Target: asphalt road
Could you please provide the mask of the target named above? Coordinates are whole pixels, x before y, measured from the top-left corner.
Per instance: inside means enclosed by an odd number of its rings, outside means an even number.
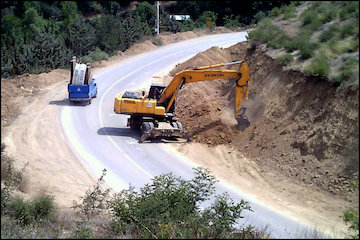
[[[183,61],[213,46],[225,46],[246,40],[246,32],[240,33],[220,34],[188,40],[161,47],[153,51],[131,58],[112,68],[95,76],[98,87],[98,95],[90,105],[83,104],[62,106],[60,113],[63,130],[72,150],[84,167],[96,178],[100,176],[103,168],[107,168],[107,175],[105,179],[108,185],[116,191],[133,186],[138,189],[148,183],[152,177],[165,173],[172,172],[176,175],[181,176],[185,179],[193,178],[192,164],[178,157],[165,149],[161,144],[153,143],[138,144],[139,135],[126,126],[128,116],[115,114],[113,110],[114,99],[117,93],[127,90],[136,89],[167,68]],[[235,201],[248,200],[254,212],[244,212],[246,222],[259,227],[267,226],[274,238],[289,238],[299,236],[304,226],[285,214],[276,212],[260,203],[254,198],[232,187],[220,182],[216,185],[219,193],[226,191]]]

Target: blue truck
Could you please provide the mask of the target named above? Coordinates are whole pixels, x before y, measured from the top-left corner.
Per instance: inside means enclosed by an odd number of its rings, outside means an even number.
[[[72,102],[87,101],[90,105],[92,98],[96,98],[98,88],[94,78],[92,78],[91,68],[90,64],[84,64],[74,56],[70,62],[71,66],[71,75],[70,82],[68,85],[69,101]]]

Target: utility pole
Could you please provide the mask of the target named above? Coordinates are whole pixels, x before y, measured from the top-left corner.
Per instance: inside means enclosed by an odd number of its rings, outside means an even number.
[[[157,34],[158,36],[160,31],[159,26],[159,1],[157,1],[156,4],[157,4],[156,9],[157,13],[156,20],[156,24],[155,31]]]

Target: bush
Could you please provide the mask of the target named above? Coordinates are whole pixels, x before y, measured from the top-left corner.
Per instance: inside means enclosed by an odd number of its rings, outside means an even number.
[[[96,61],[107,60],[109,57],[108,53],[104,52],[106,51],[101,51],[97,46],[95,50],[91,52],[87,55],[83,57],[82,56],[82,61],[85,62],[92,62]]]
[[[358,66],[359,62],[358,58],[351,56],[344,61],[340,69],[341,72],[340,73],[335,79],[336,82],[340,82],[345,81],[351,78],[355,73],[356,66]]]
[[[310,65],[305,71],[305,72],[316,75],[325,76],[323,77],[328,77],[329,71],[330,73],[330,68],[326,59],[327,58],[322,57],[318,57],[314,59],[313,59]]]
[[[200,204],[205,201],[210,199],[215,191],[214,185],[217,181],[208,170],[201,168],[197,168],[193,179],[187,181],[179,177],[175,177],[172,173],[156,176],[151,183],[147,184],[138,192],[132,187],[117,194],[108,202],[113,216],[111,223],[112,231],[117,234],[130,234],[135,238],[225,238],[234,237],[237,232],[233,225],[235,224],[238,219],[243,218],[242,211],[251,209],[247,202],[243,201],[236,203],[226,194],[218,195],[215,196],[215,202],[201,212]]]
[[[285,54],[283,55],[278,58],[277,58],[275,62],[279,64],[286,65],[287,65],[291,62],[292,62],[294,58],[292,54]]]
[[[293,3],[291,4],[290,5],[285,7],[284,9],[284,13],[283,18],[285,20],[292,18],[296,16],[295,12],[296,8],[294,4]]]
[[[338,27],[334,24],[332,25],[328,28],[329,29],[323,31],[320,35],[319,38],[320,42],[326,42],[333,38],[336,34],[337,30],[338,32]]]
[[[268,46],[275,48],[280,48],[287,44],[288,38],[279,27],[276,26],[271,23],[270,19],[266,18],[265,18],[258,24],[258,28],[250,32],[249,33],[249,39],[252,41],[257,41],[268,44]]]
[[[255,14],[253,19],[252,22],[254,24],[258,23],[259,21],[266,17],[266,15],[263,11],[259,11],[259,12]]]
[[[25,201],[21,198],[19,197],[15,197],[11,202],[10,209],[11,207],[11,212],[12,216],[16,219],[21,223],[25,225],[32,223],[34,220],[33,209],[31,203]]]
[[[6,155],[4,152],[5,148],[5,144],[2,144],[1,147],[1,202],[1,212],[5,211],[9,205],[11,199],[11,195],[15,188],[19,188],[23,182],[23,174],[25,170],[25,169],[29,163],[28,163],[19,171],[15,169],[14,164],[14,160]]]
[[[30,202],[31,201],[24,201],[23,198],[16,197],[11,200],[10,207],[10,211],[11,215],[21,223],[27,225],[34,222],[38,222],[44,220],[51,220],[54,212],[55,206],[53,202],[53,197],[45,195],[43,195]]]
[[[282,13],[280,9],[277,7],[276,7],[272,9],[270,13],[270,17],[274,17],[278,16]]]
[[[355,34],[356,30],[359,26],[358,27],[358,23],[354,22],[349,22],[351,23],[345,24],[346,25],[342,26],[341,31],[341,35],[340,33],[341,38],[346,38],[347,36],[351,36]]]
[[[155,38],[151,40],[152,43],[157,46],[162,46],[163,44],[162,40],[159,38]]]
[[[54,198],[51,196],[46,195],[42,195],[37,198],[32,202],[33,208],[33,213],[35,220],[48,220],[53,218],[53,216],[55,208],[54,201],[53,203]]]
[[[343,219],[346,222],[344,223],[350,224],[349,229],[353,231],[355,231],[355,235],[352,236],[352,238],[357,239],[359,238],[359,214],[352,209],[349,209],[344,212]]]
[[[238,27],[242,27],[245,25],[240,22],[240,16],[233,17],[235,16],[232,15],[230,16],[224,16],[223,21],[224,19],[224,26],[228,28]]]

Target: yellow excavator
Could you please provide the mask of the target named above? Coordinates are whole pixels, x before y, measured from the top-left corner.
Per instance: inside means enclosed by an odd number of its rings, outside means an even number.
[[[243,130],[248,127],[250,123],[245,113],[246,108],[241,108],[241,103],[245,92],[245,100],[248,100],[249,84],[249,69],[248,64],[244,61],[234,61],[236,62],[222,63],[213,65],[191,68],[181,71],[175,75],[168,85],[156,84],[152,84],[146,97],[145,92],[133,91],[126,91],[117,95],[114,102],[114,112],[118,114],[123,114],[130,115],[127,124],[131,129],[143,131],[138,143],[143,143],[147,138],[167,137],[185,137],[182,127],[182,125],[175,116],[175,100],[178,92],[184,84],[196,82],[230,78],[235,80],[235,117],[238,122],[239,128]],[[232,65],[240,63],[239,70],[207,70],[210,69]]]

